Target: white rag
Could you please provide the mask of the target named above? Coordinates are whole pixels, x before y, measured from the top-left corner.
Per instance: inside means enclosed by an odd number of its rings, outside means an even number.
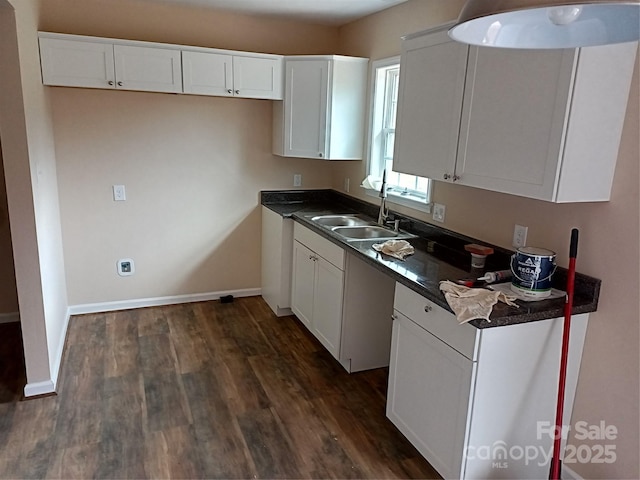
[[[402,260],[407,256],[412,254],[415,252],[414,247],[410,245],[407,241],[403,240],[389,240],[383,243],[373,244],[372,248],[379,252],[393,257]]]
[[[504,292],[488,290],[483,288],[471,288],[448,281],[440,281],[440,289],[444,294],[449,305],[456,315],[458,322],[462,324],[474,319],[484,319],[490,322],[489,317],[492,311],[492,307],[499,301],[511,306],[520,307],[513,301],[518,297]]]

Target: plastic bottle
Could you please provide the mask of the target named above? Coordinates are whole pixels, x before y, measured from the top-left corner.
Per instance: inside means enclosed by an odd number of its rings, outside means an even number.
[[[494,283],[500,281],[504,281],[509,280],[512,276],[511,270],[503,270],[499,271],[491,272],[486,272],[484,276],[477,279],[489,283]]]

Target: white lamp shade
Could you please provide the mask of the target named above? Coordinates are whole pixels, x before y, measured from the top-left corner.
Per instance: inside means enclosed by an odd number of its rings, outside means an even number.
[[[590,1],[508,0],[469,0],[462,11],[457,24],[449,30],[450,37],[459,42],[482,46],[530,49],[571,48],[637,41],[640,39],[640,1]]]

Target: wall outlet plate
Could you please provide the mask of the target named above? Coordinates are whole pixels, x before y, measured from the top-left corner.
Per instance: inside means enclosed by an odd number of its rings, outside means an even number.
[[[118,260],[117,265],[117,271],[118,275],[123,276],[132,276],[135,272],[135,266],[133,260],[128,258]]]
[[[434,203],[433,206],[433,211],[432,216],[433,220],[434,220],[438,222],[444,222],[446,209],[445,205]]]
[[[123,185],[114,185],[112,186],[113,190],[113,200],[116,201],[126,201],[126,195],[125,186]]]
[[[293,182],[293,186],[295,187],[299,187],[302,186],[302,175],[300,174],[294,174]]]
[[[518,248],[524,247],[526,244],[528,229],[529,227],[516,224],[514,230],[512,244],[513,247]]]

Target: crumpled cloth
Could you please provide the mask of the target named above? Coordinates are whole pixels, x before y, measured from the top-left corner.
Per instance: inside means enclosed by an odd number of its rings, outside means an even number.
[[[405,257],[415,253],[414,247],[409,244],[406,240],[389,240],[383,243],[373,244],[372,248],[379,252],[393,257],[402,260],[404,260]]]
[[[444,294],[449,305],[454,312],[459,323],[462,324],[470,321],[474,319],[484,319],[490,322],[489,317],[495,304],[499,301],[511,306],[520,307],[513,301],[518,297],[503,292],[479,288],[471,288],[451,282],[452,281],[441,281],[439,288]]]

